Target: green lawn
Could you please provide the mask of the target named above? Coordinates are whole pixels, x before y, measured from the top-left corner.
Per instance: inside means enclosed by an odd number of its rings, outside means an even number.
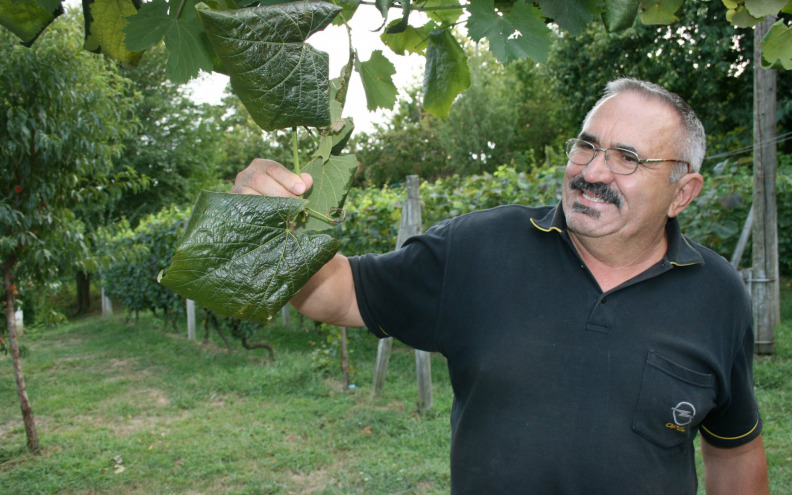
[[[276,360],[270,363],[266,351],[225,350],[216,339],[209,344],[189,341],[174,333],[163,333],[161,322],[149,316],[128,324],[122,316],[107,320],[93,316],[56,328],[29,332],[24,341],[30,351],[23,364],[44,452],[39,456],[28,455],[9,356],[0,358],[0,490],[1,494],[223,494],[227,493],[284,494],[441,494],[449,491],[448,453],[451,392],[443,357],[433,354],[434,408],[428,413],[418,413],[413,352],[396,342],[383,396],[371,398],[372,373],[377,343],[362,330],[350,330],[355,389],[345,393],[339,368],[321,368],[323,358],[315,351],[325,339],[312,326],[304,330],[293,313],[291,329],[272,325],[265,334],[275,348]],[[756,383],[765,423],[764,433],[771,473],[771,494],[791,494],[792,490],[792,288],[784,286],[783,327],[778,331],[778,355],[756,358]]]

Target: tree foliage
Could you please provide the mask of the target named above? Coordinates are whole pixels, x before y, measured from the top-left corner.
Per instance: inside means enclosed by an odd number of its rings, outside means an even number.
[[[49,32],[31,49],[15,44],[6,31],[0,32],[0,60],[4,61],[0,75],[0,114],[6,119],[0,129],[0,269],[3,275],[8,334],[21,408],[30,451],[39,452],[38,436],[22,372],[13,316],[20,281],[39,290],[63,268],[71,266],[87,247],[82,236],[82,225],[74,215],[74,205],[101,204],[127,186],[135,183],[134,175],[129,171],[114,173],[112,159],[118,155],[120,143],[133,130],[134,118],[126,85],[113,65],[82,50],[72,24],[64,23]]]
[[[726,13],[719,2],[686,2],[679,14],[679,21],[669,26],[649,26],[638,23],[619,33],[608,33],[601,25],[591,24],[579,35],[561,37],[556,42],[546,68],[550,75],[555,94],[562,100],[572,122],[579,123],[598,98],[605,83],[618,77],[628,76],[653,81],[682,96],[695,110],[710,135],[710,152],[714,153],[749,144],[752,134],[752,82],[753,34],[749,29],[735,27],[725,20]],[[792,90],[792,75],[788,72],[778,72],[778,94],[783,95]],[[789,110],[782,107],[779,121],[782,126],[789,125]]]
[[[78,40],[79,33],[64,22],[48,33],[31,49],[16,45],[6,32],[0,33],[0,57],[3,61],[3,69],[0,73],[0,112],[6,119],[0,130],[0,147],[2,159],[0,170],[0,260],[18,268],[18,275],[26,280],[43,281],[51,278],[65,262],[82,252],[79,221],[73,210],[89,205],[102,204],[136,182],[136,174],[127,169],[116,170],[113,161],[120,154],[121,144],[134,130],[133,98],[126,83],[113,65],[82,50]]]

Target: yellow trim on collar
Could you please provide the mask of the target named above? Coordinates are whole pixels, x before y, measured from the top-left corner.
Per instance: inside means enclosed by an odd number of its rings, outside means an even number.
[[[546,229],[544,228],[538,224],[536,222],[533,218],[530,218],[531,222],[535,227],[544,232],[550,232],[554,230],[562,234],[562,230],[557,227],[551,226],[550,228]]]
[[[708,430],[703,424],[699,426],[703,430],[708,434],[716,438],[723,440],[737,440],[745,437],[749,435],[755,431],[759,424],[759,419],[751,430],[744,434],[739,436],[731,437],[725,437],[717,435]]]
[[[699,264],[703,264],[702,263],[701,261],[696,261],[689,263],[685,263],[685,264],[672,261],[671,260],[671,264],[675,266],[681,267],[682,266],[690,266]],[[691,249],[695,251],[695,249],[684,235],[680,235],[680,236],[687,246]]]

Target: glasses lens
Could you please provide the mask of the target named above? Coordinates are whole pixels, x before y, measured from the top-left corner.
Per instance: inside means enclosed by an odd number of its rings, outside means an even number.
[[[586,165],[593,160],[595,153],[595,148],[590,143],[576,139],[569,139],[566,144],[566,153],[571,162],[580,165]]]
[[[639,158],[637,154],[631,151],[615,148],[608,148],[606,154],[606,160],[610,168],[614,173],[627,175],[633,173],[637,169],[639,162]]]

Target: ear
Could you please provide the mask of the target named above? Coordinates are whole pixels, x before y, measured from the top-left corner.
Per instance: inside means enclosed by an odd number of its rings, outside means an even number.
[[[699,194],[703,186],[703,177],[699,174],[693,172],[682,177],[677,184],[676,194],[669,207],[668,213],[668,217],[672,218],[680,214]]]

